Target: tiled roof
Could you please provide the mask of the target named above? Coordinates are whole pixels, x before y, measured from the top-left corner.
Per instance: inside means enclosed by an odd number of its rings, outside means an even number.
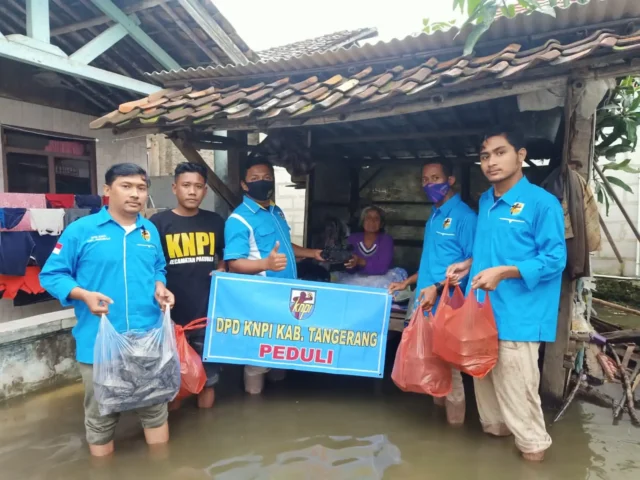
[[[247,87],[238,85],[222,88],[212,86],[203,90],[196,90],[190,86],[182,89],[165,89],[143,99],[121,105],[119,109],[91,123],[93,129],[118,126],[128,128],[139,126],[186,126],[192,124],[218,124],[222,121],[231,128],[234,122],[243,123],[297,117],[314,116],[329,111],[334,112],[345,107],[363,110],[374,109],[427,93],[439,86],[441,92],[464,83],[471,88],[471,83],[479,79],[512,80],[523,73],[545,66],[561,69],[579,60],[614,52],[620,54],[640,49],[640,33],[626,36],[600,31],[576,43],[563,45],[552,39],[539,48],[522,51],[520,44],[512,44],[492,55],[481,57],[460,57],[445,61],[439,61],[433,57],[415,67],[407,68],[401,65],[382,71],[369,67],[349,76],[329,72],[322,78],[314,75],[302,81],[292,81],[289,76],[268,84],[261,82]]]
[[[342,47],[348,46],[359,40],[375,37],[378,33],[376,28],[362,28],[354,30],[346,30],[309,39],[257,52],[261,60],[266,61],[276,61],[282,59],[323,52]]]
[[[467,37],[474,28],[471,24],[461,30],[454,28],[429,34],[423,33],[401,39],[396,38],[388,41],[348,48],[337,48],[327,52],[269,61],[251,62],[245,65],[212,66],[148,73],[151,79],[166,85],[182,85],[186,82],[198,79],[204,79],[213,81],[239,78],[250,75],[270,83],[273,79],[289,74],[284,72],[334,68],[339,65],[370,65],[374,62],[385,62],[391,58],[423,56],[427,54],[447,58],[461,54]],[[561,38],[563,42],[570,42],[582,36],[569,35],[565,32],[593,32],[599,23],[606,24],[606,28],[624,28],[631,23],[640,24],[640,0],[590,0],[587,4],[573,3],[567,8],[556,7],[556,17],[540,13],[497,18],[475,47],[485,55],[511,43],[528,42],[527,48],[531,48],[551,38]],[[560,0],[557,5],[565,5]]]

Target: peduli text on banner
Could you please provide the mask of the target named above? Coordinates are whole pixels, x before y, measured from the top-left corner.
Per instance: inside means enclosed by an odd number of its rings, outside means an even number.
[[[372,377],[383,377],[386,343],[392,299],[385,290],[381,289],[223,273],[216,273],[212,282],[208,311],[210,320],[207,327],[203,360],[209,362],[226,363]]]

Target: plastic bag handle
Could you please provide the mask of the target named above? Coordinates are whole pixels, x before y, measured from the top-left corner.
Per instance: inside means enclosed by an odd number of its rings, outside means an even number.
[[[182,326],[183,331],[188,331],[201,329],[206,327],[209,319],[207,317],[203,317],[192,321],[183,327]]]
[[[420,305],[418,305],[418,307],[414,309],[411,318],[407,327],[408,328],[415,324],[418,320],[418,317],[421,316],[426,320],[426,318],[422,309]]]

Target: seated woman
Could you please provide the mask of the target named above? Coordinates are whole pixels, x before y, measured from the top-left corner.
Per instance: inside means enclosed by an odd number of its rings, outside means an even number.
[[[402,269],[392,267],[394,252],[394,245],[392,237],[383,231],[385,222],[383,209],[373,206],[364,208],[360,218],[360,226],[363,231],[351,234],[348,239],[348,243],[353,247],[354,254],[351,260],[346,264],[347,272],[334,272],[333,281],[344,284],[367,286],[379,288],[386,288],[398,278],[407,278],[407,273]]]
[[[358,273],[366,275],[384,275],[390,270],[393,260],[394,246],[392,237],[384,232],[384,212],[379,208],[374,206],[370,206],[363,209],[360,219],[360,226],[363,230],[362,232],[354,233],[349,236],[348,243],[353,246],[354,251],[354,255],[351,261],[347,263],[347,267],[351,273]]]

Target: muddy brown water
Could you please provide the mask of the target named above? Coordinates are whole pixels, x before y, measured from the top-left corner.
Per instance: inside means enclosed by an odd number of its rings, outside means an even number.
[[[167,449],[150,451],[145,444],[139,424],[133,416],[125,416],[118,427],[116,439],[116,455],[104,463],[91,462],[84,438],[82,399],[82,386],[77,384],[0,404],[0,480],[47,479],[113,479],[322,480],[379,479],[418,480],[587,480],[600,479],[623,480],[640,479],[640,429],[633,427],[626,418],[613,426],[610,410],[582,403],[573,404],[564,418],[549,429],[554,442],[543,464],[527,464],[520,459],[511,439],[492,439],[481,432],[472,397],[468,399],[467,425],[460,429],[448,428],[442,411],[425,396],[399,393],[390,382],[359,378],[290,372],[285,382],[269,385],[261,397],[249,397],[241,391],[241,372],[233,367],[225,370],[223,391],[212,411],[201,411],[190,403],[170,416],[171,442]]]

